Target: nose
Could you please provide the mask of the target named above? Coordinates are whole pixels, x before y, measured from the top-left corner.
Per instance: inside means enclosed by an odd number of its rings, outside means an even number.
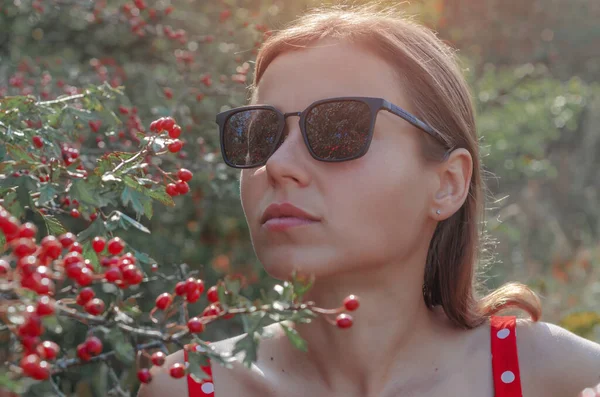
[[[286,122],[285,128],[274,152],[267,161],[265,167],[269,178],[272,184],[281,184],[291,182],[303,186],[307,185],[310,181],[310,175],[307,170],[307,156],[311,157],[305,144],[303,139],[298,120],[289,116],[300,116],[301,112],[292,112],[284,114]]]

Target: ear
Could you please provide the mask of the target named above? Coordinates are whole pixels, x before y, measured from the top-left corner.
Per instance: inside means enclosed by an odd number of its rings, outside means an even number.
[[[436,166],[435,171],[437,175],[436,183],[434,189],[430,214],[437,222],[448,218],[458,211],[465,201],[468,195],[472,175],[473,163],[471,154],[464,148],[454,149],[446,161]]]

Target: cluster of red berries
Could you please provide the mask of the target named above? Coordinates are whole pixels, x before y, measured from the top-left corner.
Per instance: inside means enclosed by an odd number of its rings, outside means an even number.
[[[96,297],[94,290],[89,285],[96,279],[104,279],[122,288],[142,283],[143,273],[136,265],[136,258],[131,252],[123,253],[126,243],[117,236],[107,241],[102,237],[95,237],[92,242],[92,248],[98,254],[105,269],[104,273],[96,273],[92,263],[82,256],[83,246],[76,240],[76,236],[69,232],[56,237],[51,235],[44,237],[38,246],[36,242],[37,227],[30,223],[22,223],[0,206],[0,229],[5,236],[13,258],[16,265],[12,266],[6,259],[0,259],[0,277],[11,282],[18,282],[21,287],[36,292],[39,296],[35,305],[26,306],[23,322],[17,326],[16,331],[25,352],[20,364],[24,375],[40,380],[47,379],[50,374],[49,361],[57,357],[60,348],[53,342],[39,340],[44,331],[42,317],[54,314],[55,310],[54,293],[54,280],[68,278],[81,288],[75,300],[90,315],[101,315],[105,309],[105,302]],[[77,354],[81,360],[86,361],[102,352],[102,342],[97,338],[92,336],[77,347]],[[106,250],[106,257],[102,255]]]
[[[336,324],[339,328],[343,329],[350,328],[353,324],[353,317],[346,313],[342,313],[337,316],[336,320]],[[358,297],[354,295],[349,295],[344,299],[343,304],[344,308],[349,311],[355,311],[360,305]]]
[[[177,178],[178,178],[177,182],[167,184],[166,189],[167,194],[171,196],[183,195],[188,193],[190,189],[187,182],[191,180],[193,176],[192,172],[182,167],[177,173]]]
[[[171,377],[178,379],[184,377],[186,373],[187,364],[175,363],[169,369],[169,373]],[[161,367],[165,364],[166,356],[162,351],[156,351],[151,356],[151,361],[154,366]],[[140,369],[137,373],[138,380],[142,383],[149,384],[152,380],[152,376],[149,369]]]

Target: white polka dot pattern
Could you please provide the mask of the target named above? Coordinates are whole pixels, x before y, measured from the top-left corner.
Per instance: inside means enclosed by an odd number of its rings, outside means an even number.
[[[214,386],[212,382],[206,382],[201,385],[201,389],[205,394],[209,394],[214,392]]]
[[[501,378],[502,382],[507,383],[505,384],[512,383],[515,379],[515,374],[511,371],[506,371],[502,373]]]
[[[510,334],[510,330],[506,328],[503,328],[497,332],[497,336],[499,339],[503,339],[507,338]]]

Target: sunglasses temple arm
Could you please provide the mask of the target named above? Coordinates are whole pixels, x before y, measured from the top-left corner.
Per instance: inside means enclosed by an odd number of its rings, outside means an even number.
[[[427,124],[417,118],[403,109],[384,99],[384,108],[390,112],[402,118],[418,128],[429,134],[436,139],[440,139],[439,135]]]

